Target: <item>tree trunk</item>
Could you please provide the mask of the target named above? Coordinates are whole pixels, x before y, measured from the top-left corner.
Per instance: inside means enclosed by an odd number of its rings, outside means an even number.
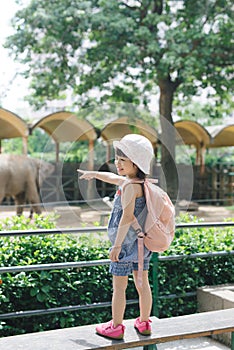
[[[160,113],[161,133],[160,137],[161,147],[161,157],[162,175],[160,181],[163,187],[169,194],[173,201],[175,201],[177,197],[178,193],[178,176],[176,167],[175,156],[175,131],[172,118],[172,110],[173,96],[177,86],[179,85],[174,82],[171,82],[170,78],[166,79],[160,79],[159,82],[160,91],[159,108]]]

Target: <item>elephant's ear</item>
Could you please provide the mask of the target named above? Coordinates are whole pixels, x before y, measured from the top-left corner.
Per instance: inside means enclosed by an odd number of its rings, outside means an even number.
[[[55,168],[54,165],[51,164],[42,160],[38,160],[38,159],[36,160],[37,166],[37,179],[39,186],[42,186],[43,181],[51,174],[52,174]]]

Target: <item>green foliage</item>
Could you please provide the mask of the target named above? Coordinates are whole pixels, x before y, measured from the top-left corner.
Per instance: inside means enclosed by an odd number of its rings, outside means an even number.
[[[55,145],[53,142],[52,138],[46,133],[37,127],[32,134],[28,139],[27,145],[28,147],[28,153],[32,156],[37,155],[37,158],[40,158],[42,153],[46,150],[47,153],[53,151],[54,156],[53,161],[55,157]],[[4,153],[15,154],[22,154],[23,145],[22,138],[11,138],[13,139],[8,139],[2,140],[2,147],[4,151]]]
[[[14,34],[9,37],[6,43],[17,59],[24,63],[27,68],[24,75],[31,76],[32,97],[31,102],[38,107],[50,100],[64,98],[68,90],[72,90],[75,104],[84,105],[90,100],[89,91],[93,88],[103,91],[104,99],[134,103],[147,103],[149,99],[149,92],[159,83],[166,83],[166,93],[171,88],[188,96],[194,95],[201,89],[212,86],[215,96],[221,100],[230,96],[233,56],[233,51],[230,44],[232,36],[232,0],[222,1],[184,1],[168,3],[168,1],[153,1],[131,2],[110,0],[106,1],[98,1],[94,0],[74,2],[70,0],[41,1],[31,0],[28,5],[17,12],[13,20]]]
[[[55,219],[57,218],[54,214],[50,214],[46,216],[42,215],[39,215],[34,213],[33,219],[28,218],[22,215],[23,216],[14,216],[5,218],[0,220],[0,231],[17,230],[27,230],[46,229],[50,229],[55,228]]]
[[[83,305],[94,303],[111,301],[112,287],[111,277],[108,271],[108,266],[96,266],[79,268],[42,271],[37,271],[14,273],[5,273],[1,275],[2,282],[0,294],[1,312],[5,313],[23,310],[43,309],[71,305]],[[188,256],[193,253],[219,251],[230,251],[233,247],[233,226],[217,230],[213,228],[178,229],[172,247],[162,255],[185,255],[189,257],[182,260],[159,262],[159,288],[160,296],[172,294],[183,295],[188,292],[194,292],[197,287],[209,284],[213,285],[234,282],[231,268],[233,259],[231,256],[226,257],[222,256],[218,257],[192,259]],[[0,266],[9,266],[52,263],[59,262],[86,261],[104,259],[108,258],[109,242],[101,235],[97,234],[75,235],[62,235],[45,235],[2,238],[0,244],[1,253]],[[41,316],[35,316],[5,320],[2,324],[1,332],[3,336],[28,332],[67,327],[106,321],[111,317],[110,308],[99,308],[98,312],[94,309],[60,313]],[[176,299],[159,299],[160,317],[196,312],[196,298],[184,298],[180,297]],[[127,299],[137,299],[137,294],[130,276],[127,294]],[[138,316],[138,307],[130,305],[126,311],[126,318]],[[198,221],[189,215],[180,216],[180,221],[185,222]],[[8,220],[1,228],[16,229],[15,224],[10,225]],[[22,226],[18,225],[19,228],[25,228],[25,223],[23,219]],[[150,269],[150,280],[152,285],[152,273]],[[49,226],[45,218],[45,227]],[[42,225],[42,219],[38,225]]]
[[[174,115],[179,116],[183,120],[191,120],[199,123],[205,127],[212,125],[220,125],[222,118],[224,126],[226,124],[225,117],[227,118],[231,115],[233,108],[233,101],[223,100],[221,106],[214,98],[210,93],[204,103],[204,98],[197,98],[197,101],[193,101],[191,96],[187,98],[175,98],[174,107]]]
[[[205,157],[205,161],[206,165],[211,166],[218,166],[223,165],[223,169],[224,171],[228,169],[224,166],[230,164],[230,165],[234,165],[234,156],[233,147],[219,147],[221,148],[208,149]]]
[[[22,138],[14,138],[12,139],[5,139],[1,140],[2,144],[2,148],[4,152],[4,153],[17,154],[22,154],[23,146]]]
[[[92,101],[90,106],[79,111],[78,115],[82,118],[86,118],[93,125],[100,130],[104,128],[107,124],[114,120],[124,117],[128,117],[129,123],[136,124],[136,121],[139,120],[145,123],[154,128],[159,129],[159,117],[152,114],[147,108],[130,103],[124,102],[119,102],[117,103],[110,100],[108,103],[103,103],[102,105],[98,105],[96,101]]]
[[[21,310],[41,309],[61,306],[93,303],[111,299],[111,279],[108,273],[108,266],[61,270],[38,271],[28,273],[24,272],[8,274],[4,274],[0,297],[2,307],[0,312],[5,312]],[[36,236],[16,237],[13,239],[2,239],[1,244],[1,266],[8,266],[32,264],[41,264],[58,262],[81,261],[102,259],[107,257],[108,246],[108,242],[91,236],[85,237],[77,237],[70,235],[54,235],[42,236]],[[82,312],[73,314],[68,313],[49,316],[30,317],[30,318],[10,320],[3,324],[3,334],[21,333],[45,329],[66,327],[80,324],[80,319],[85,324],[89,323],[94,310],[86,312]]]
[[[28,151],[31,155],[34,153],[42,153],[46,149],[47,152],[49,152],[53,151],[55,154],[55,145],[51,137],[45,132],[39,128],[35,128],[33,132],[28,139]]]
[[[88,143],[87,141],[81,141],[77,142],[72,142],[74,143],[68,142],[61,142],[60,147],[59,158],[61,162],[68,162],[75,163],[73,162],[80,163],[88,160],[89,148]],[[55,152],[51,153],[51,152],[47,153],[47,148],[44,148],[43,157],[47,159],[47,155],[54,160],[55,158]]]

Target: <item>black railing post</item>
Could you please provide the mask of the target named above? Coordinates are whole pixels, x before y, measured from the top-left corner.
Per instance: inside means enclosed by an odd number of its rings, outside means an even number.
[[[153,267],[153,315],[157,317],[159,316],[159,310],[158,301],[159,291],[158,274],[158,264],[159,262],[158,257],[158,253],[153,253],[152,257]]]

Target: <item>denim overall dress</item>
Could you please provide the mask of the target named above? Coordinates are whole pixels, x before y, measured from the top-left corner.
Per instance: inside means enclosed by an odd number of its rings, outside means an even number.
[[[113,275],[122,276],[126,276],[132,273],[133,270],[138,270],[138,254],[137,235],[134,229],[130,227],[124,240],[121,249],[118,262],[111,262],[110,267],[110,271]],[[114,245],[118,229],[119,224],[123,213],[121,201],[121,186],[115,195],[113,207],[109,221],[108,226],[108,236],[113,246]],[[146,217],[147,211],[145,197],[143,196],[135,199],[135,205],[134,214],[140,224],[143,228]],[[143,269],[148,271],[150,258],[152,253],[144,246],[144,265]]]

